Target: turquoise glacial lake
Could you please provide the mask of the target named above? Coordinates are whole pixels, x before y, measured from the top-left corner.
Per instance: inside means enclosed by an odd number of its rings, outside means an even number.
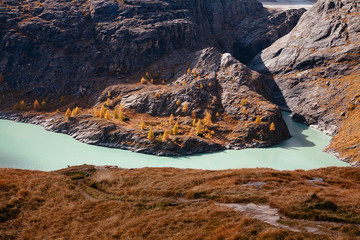
[[[292,121],[289,113],[283,113],[283,117],[289,128],[292,138],[272,147],[259,149],[229,150],[213,153],[181,157],[160,157],[131,152],[126,150],[114,149],[84,144],[79,142],[67,135],[49,132],[39,126],[4,120],[0,120],[0,167],[51,171],[74,165],[88,164],[97,165],[115,165],[124,168],[163,167],[206,169],[212,170],[246,168],[271,168],[280,170],[313,169],[331,166],[350,166],[333,156],[322,151],[329,143],[331,138],[319,131]]]

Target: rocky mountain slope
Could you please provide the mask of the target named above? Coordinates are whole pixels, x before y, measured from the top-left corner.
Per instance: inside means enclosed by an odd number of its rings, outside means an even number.
[[[297,25],[289,34],[278,40],[268,48],[262,51],[249,65],[253,69],[265,73],[271,73],[273,80],[269,80],[269,84],[272,89],[274,101],[285,109],[290,109],[294,114],[294,119],[310,125],[314,125],[330,134],[335,135],[329,149],[339,151],[342,157],[358,161],[360,160],[360,129],[357,123],[359,119],[360,87],[359,83],[360,75],[360,2],[352,0],[324,0],[318,2],[302,16]]]
[[[263,76],[249,69],[230,55],[220,53],[229,52],[245,64],[262,49],[290,31],[305,10],[269,11],[263,8],[261,3],[255,0],[219,1],[173,1],[169,0],[153,1],[138,0],[118,1],[97,0],[57,1],[22,1],[4,0],[0,7],[0,70],[1,109],[9,111],[16,102],[21,111],[15,114],[3,113],[1,117],[41,124],[50,130],[69,134],[84,142],[163,155],[175,155],[211,151],[227,148],[236,148],[270,146],[290,137],[278,107],[268,101],[271,97],[269,89],[264,83]],[[75,114],[67,120],[64,116],[67,108],[82,108],[81,114]],[[171,132],[176,125],[179,130],[165,142],[158,138],[167,132]],[[30,111],[36,98],[43,104],[42,112]],[[154,134],[151,141],[146,138],[151,130]],[[125,115],[119,121],[118,111]],[[193,148],[194,144],[200,147]]]
[[[127,1],[86,0],[68,1],[20,1],[4,0],[0,7],[0,37],[1,41],[0,56],[0,71],[7,81],[0,87],[0,91],[7,88],[14,89],[31,89],[28,94],[48,96],[55,92],[59,95],[91,93],[94,85],[91,80],[99,75],[106,75],[121,77],[140,70],[175,49],[197,49],[212,45],[222,52],[229,52],[249,59],[249,54],[242,54],[241,51],[248,51],[253,56],[259,51],[290,31],[304,10],[291,10],[283,12],[268,12],[257,0],[247,1],[240,0],[236,1],[172,1],[168,0],[152,1],[131,0]],[[252,31],[256,28],[257,32]]]

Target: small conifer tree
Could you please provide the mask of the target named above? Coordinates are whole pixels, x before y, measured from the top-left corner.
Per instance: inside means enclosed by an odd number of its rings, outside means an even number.
[[[245,98],[244,97],[241,101],[241,105],[244,106],[248,105],[247,104],[247,99]]]
[[[199,134],[197,135],[202,134],[203,130],[202,132],[202,127],[201,122],[199,119],[196,125],[196,129],[195,127],[196,133]]]
[[[148,134],[148,138],[147,136],[148,140],[153,141],[155,138],[155,136],[152,128],[151,127]]]
[[[211,126],[213,124],[211,119],[212,117],[210,113],[208,112],[206,112],[205,115],[204,120],[204,124],[207,126]]]
[[[173,133],[173,135],[177,135],[178,133],[178,122],[176,122],[174,126],[172,131]]]
[[[26,108],[25,102],[22,100],[20,104],[20,110],[25,110]]]
[[[184,111],[182,112],[187,112],[189,110],[187,102],[185,102],[182,109]]]
[[[71,115],[71,111],[70,108],[68,108],[65,114],[65,117],[68,119],[70,119]]]
[[[112,97],[111,96],[111,94],[109,90],[107,94],[108,98]]]
[[[122,110],[120,111],[119,112],[119,119],[120,121],[124,121],[126,117],[125,116]]]
[[[194,135],[194,128],[193,126],[190,130],[189,134],[187,135],[192,136]]]
[[[275,129],[275,124],[272,122],[270,125],[269,130],[271,131],[275,131],[276,127]]]
[[[147,82],[147,81],[143,76],[141,79],[141,84],[146,84]]]
[[[177,100],[176,103],[177,106],[180,106],[181,102],[180,100]]]
[[[109,110],[106,110],[105,115],[105,119],[110,120],[111,120],[111,118]]]
[[[141,118],[139,125],[141,130],[144,130],[145,128],[145,124],[143,120],[143,118]]]
[[[75,115],[76,115],[80,114],[80,110],[77,106],[74,111]]]
[[[99,113],[100,117],[100,118],[104,118],[106,113],[106,111],[104,107],[105,106],[101,106],[100,111],[100,115]]]
[[[193,119],[192,126],[195,127],[196,125],[196,119]]]
[[[112,105],[112,100],[111,102],[110,98],[107,98],[106,105],[106,107],[111,107]]]
[[[39,109],[41,108],[39,103],[38,100],[35,100],[33,104],[33,109],[37,111],[41,110]]]
[[[162,134],[159,134],[158,139],[159,142],[163,142],[163,138]]]
[[[163,140],[169,140],[170,138],[169,134],[167,130],[166,129],[163,135]]]
[[[256,125],[259,125],[261,122],[261,120],[259,116],[257,116],[255,120]]]
[[[46,104],[47,106],[46,101],[45,99],[44,99],[41,104],[41,109],[44,110],[46,109]]]
[[[114,119],[117,119],[119,117],[118,110],[116,109],[114,109],[113,116]]]
[[[152,85],[154,83],[154,79],[151,79],[150,83],[151,81]]]
[[[171,126],[172,125],[175,123],[174,118],[172,113],[169,118],[169,122]]]
[[[197,71],[195,67],[192,71],[192,73],[195,77],[197,75]]]
[[[187,70],[187,71],[188,76],[191,72],[191,69],[189,67]]]
[[[201,89],[203,89],[203,84],[201,82],[199,85],[200,90]]]

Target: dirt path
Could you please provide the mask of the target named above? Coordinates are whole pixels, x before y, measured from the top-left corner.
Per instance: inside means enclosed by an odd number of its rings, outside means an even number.
[[[334,232],[323,231],[319,229],[322,225],[326,224],[335,225],[343,225],[339,223],[327,222],[322,222],[303,220],[296,219],[292,219],[282,216],[278,212],[278,210],[267,205],[257,205],[252,203],[246,204],[241,204],[231,203],[227,204],[221,203],[217,203],[218,205],[234,209],[236,211],[243,212],[247,214],[251,217],[269,224],[276,227],[281,228],[287,229],[291,231],[298,232],[306,232],[310,233],[319,234],[332,235]],[[281,223],[280,221],[290,221],[295,223],[300,227],[295,227],[286,225]],[[335,235],[339,235],[336,232]]]

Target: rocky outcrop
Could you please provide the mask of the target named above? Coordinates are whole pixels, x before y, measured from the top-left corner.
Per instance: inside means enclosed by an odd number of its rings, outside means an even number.
[[[278,40],[270,47],[264,50],[250,63],[250,67],[255,70],[266,73],[270,73],[274,76],[274,80],[269,80],[275,102],[284,108],[292,111],[295,119],[310,125],[314,125],[320,129],[332,135],[338,133],[341,126],[352,124],[351,116],[356,116],[352,113],[357,110],[359,87],[357,81],[359,77],[360,67],[359,61],[360,57],[360,2],[352,0],[320,0],[311,9],[302,16],[298,24],[289,34]],[[351,135],[358,134],[358,130],[346,131]],[[352,141],[350,136],[349,144],[353,146]],[[348,148],[341,143],[343,149]]]

